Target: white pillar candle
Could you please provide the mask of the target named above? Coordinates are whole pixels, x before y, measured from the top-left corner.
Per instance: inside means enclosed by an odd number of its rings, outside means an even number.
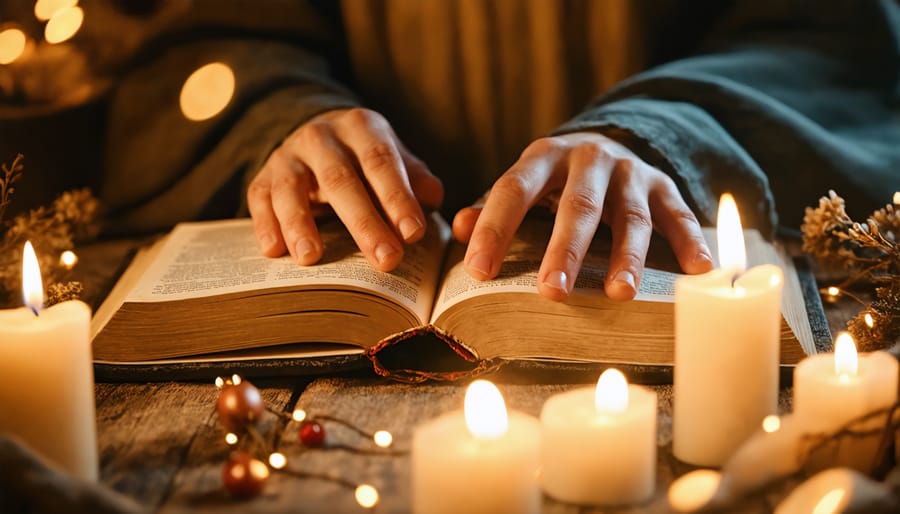
[[[544,491],[556,499],[572,503],[602,505],[618,505],[638,503],[648,500],[653,494],[655,486],[657,440],[656,431],[657,402],[656,393],[643,387],[628,384],[621,372],[610,368],[602,374],[595,388],[582,388],[555,395],[546,402],[541,413],[541,480]]]
[[[783,282],[782,270],[774,265],[756,266],[747,271],[742,229],[733,197],[725,194],[720,202],[718,226],[718,249],[721,268],[702,275],[679,277],[675,285],[675,336],[673,452],[679,460],[700,466],[721,466],[738,446],[755,431],[764,418],[777,410],[781,294]]]
[[[30,243],[26,243],[25,257],[23,263],[23,289],[28,307],[0,311],[0,375],[4,384],[0,387],[0,432],[14,434],[52,464],[73,475],[88,480],[96,480],[98,475],[93,369],[89,333],[90,308],[80,301],[67,301],[41,311],[43,292],[37,261]]]
[[[852,337],[845,332],[839,335],[835,344],[835,352],[810,356],[800,362],[794,371],[794,412],[805,433],[832,433],[852,420],[870,412],[889,407],[897,401],[898,381],[898,363],[896,358],[885,352],[875,352],[858,355]],[[836,453],[829,452],[828,466],[844,465],[866,472],[870,471],[879,441],[879,436],[864,438],[841,438]],[[884,425],[885,417],[876,417],[853,427],[858,430],[875,428]]]
[[[467,390],[464,410],[450,412],[423,424],[415,429],[412,446],[411,487],[412,512],[422,514],[494,513],[527,514],[540,512],[542,500],[537,481],[539,459],[538,455],[539,423],[534,417],[515,411],[507,412],[501,394],[491,382],[477,379]]]
[[[815,475],[796,487],[775,509],[775,514],[794,514],[798,513],[831,514],[850,512],[890,513],[900,511],[900,501],[886,484],[875,481],[857,471],[846,468],[831,468]]]

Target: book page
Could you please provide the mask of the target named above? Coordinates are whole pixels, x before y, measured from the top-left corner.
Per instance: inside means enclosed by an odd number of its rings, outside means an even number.
[[[342,287],[369,290],[396,301],[425,321],[430,313],[444,248],[449,237],[449,228],[439,217],[434,216],[422,241],[405,247],[404,261],[390,273],[380,272],[371,267],[339,220],[322,221],[319,227],[325,250],[319,265],[299,266],[291,257],[269,258],[260,255],[255,242],[252,220],[244,219],[179,224],[168,237],[155,260],[127,298],[126,302],[160,302],[274,288],[305,286]]]
[[[463,265],[465,249],[462,245],[452,245],[446,266],[447,270],[440,288],[431,319],[432,323],[447,309],[460,302],[479,295],[512,292],[537,294],[537,276],[552,226],[552,221],[540,219],[527,219],[520,228],[511,244],[497,277],[488,281],[479,281],[469,276]],[[574,286],[573,294],[589,296],[605,296],[603,287],[608,269],[610,247],[608,234],[600,233],[594,240],[585,258]],[[656,302],[674,302],[674,283],[678,273],[647,267],[641,280],[635,299]],[[656,251],[659,261],[672,261],[663,248],[663,252]],[[651,247],[657,247],[666,242],[654,240]],[[672,262],[665,262],[665,268],[672,269]]]

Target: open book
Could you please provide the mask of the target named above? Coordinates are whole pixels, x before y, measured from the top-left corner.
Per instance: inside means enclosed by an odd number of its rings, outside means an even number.
[[[448,225],[435,214],[422,241],[406,248],[403,264],[389,274],[373,270],[338,220],[320,224],[325,253],[320,264],[302,267],[287,257],[272,259],[259,256],[250,219],[180,224],[155,246],[138,255],[94,317],[92,327],[94,359],[99,363],[132,364],[290,357],[316,357],[377,351],[410,334],[429,330],[473,359],[542,359],[670,366],[673,361],[674,319],[674,282],[679,267],[665,241],[654,241],[635,301],[615,302],[604,296],[603,285],[609,253],[608,238],[598,233],[575,284],[573,295],[563,304],[537,295],[536,277],[553,221],[530,216],[519,231],[496,279],[482,282],[470,278],[461,265],[465,247],[452,241]],[[790,263],[754,231],[747,231],[746,238],[749,264],[777,263],[785,269],[781,361],[790,366],[816,350],[798,278]]]

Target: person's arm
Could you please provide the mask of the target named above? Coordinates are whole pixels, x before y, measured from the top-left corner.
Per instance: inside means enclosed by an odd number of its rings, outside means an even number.
[[[864,212],[885,202],[900,185],[900,126],[897,111],[900,51],[900,4],[886,0],[785,2],[774,0],[739,2],[696,56],[678,60],[638,75],[621,84],[559,130],[558,134],[587,130],[603,133],[622,142],[645,160],[672,175],[698,215],[707,222],[714,222],[716,204],[721,191],[732,191],[738,199],[745,225],[757,227],[771,236],[777,223],[798,229],[806,206],[811,205],[828,189],[835,189]]]
[[[100,196],[109,210],[110,231],[153,231],[167,228],[181,220],[234,216],[243,202],[245,187],[279,143],[301,123],[328,110],[357,107],[358,102],[340,80],[342,43],[338,16],[314,2],[261,1],[248,8],[244,4],[210,0],[193,2],[142,2],[155,7],[148,12],[128,13],[129,2],[101,4],[87,13],[83,38],[109,53],[105,60],[114,63],[118,75],[108,103],[105,149],[105,177]],[[215,61],[226,65],[234,74],[234,93],[222,111],[202,121],[187,119],[180,106],[180,94],[187,78],[198,68]]]

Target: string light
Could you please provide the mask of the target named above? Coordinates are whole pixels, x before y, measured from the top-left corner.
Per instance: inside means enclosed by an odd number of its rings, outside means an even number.
[[[295,409],[292,414],[292,419],[297,422],[301,422],[305,420],[307,416],[307,413],[302,409]]]
[[[215,384],[217,388],[221,388],[224,386],[225,382],[223,378],[221,377],[216,377],[215,382]]]
[[[8,28],[0,32],[0,65],[4,65],[12,63],[24,53],[27,42],[27,38],[22,30],[15,28]]]
[[[238,385],[242,382],[242,378],[237,374],[233,374],[231,380],[233,385]]]
[[[763,430],[767,433],[772,433],[777,431],[781,428],[781,423],[780,418],[776,415],[770,415],[765,417],[762,424]]]
[[[73,37],[78,31],[83,23],[84,13],[80,7],[76,6],[72,6],[55,12],[48,22],[45,28],[45,38],[48,43],[55,44],[64,42]]]
[[[355,491],[355,498],[359,505],[367,509],[375,507],[379,501],[379,494],[376,488],[368,484],[360,484]]]
[[[184,116],[191,121],[201,121],[209,119],[220,113],[229,103],[234,95],[235,87],[235,75],[231,68],[222,62],[214,62],[203,66],[194,71],[185,81],[180,94],[180,107]]]
[[[285,455],[279,452],[274,452],[269,455],[268,461],[270,466],[274,469],[278,470],[282,469],[286,466],[287,462]]]
[[[373,434],[373,440],[376,445],[382,448],[387,448],[391,446],[393,442],[393,437],[391,433],[385,430],[379,430]]]
[[[225,439],[227,444],[230,445],[235,445],[238,441],[239,439],[237,435],[233,433],[230,432],[226,434]]]
[[[71,250],[67,250],[62,252],[60,256],[60,264],[66,269],[70,270],[77,264],[78,260],[78,256]]]
[[[39,0],[35,3],[34,12],[35,16],[38,20],[43,21],[49,20],[58,12],[64,9],[76,6],[78,4],[78,0]]]
[[[874,319],[871,313],[867,312],[864,316],[864,321],[868,328],[874,328]]]

